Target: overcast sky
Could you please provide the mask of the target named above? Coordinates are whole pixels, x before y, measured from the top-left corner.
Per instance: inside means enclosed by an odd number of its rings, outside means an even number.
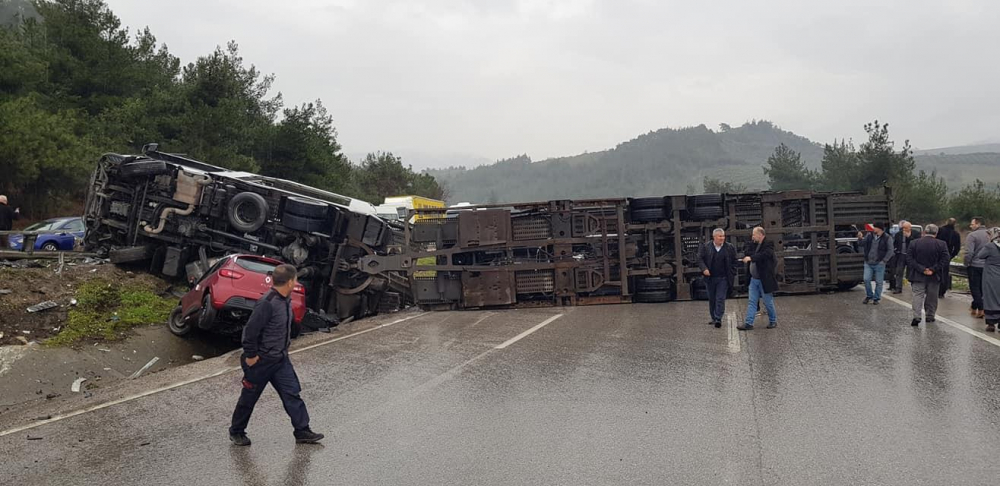
[[[321,98],[334,117],[344,151],[350,154],[384,149],[423,159],[429,154],[460,154],[495,159],[525,153],[536,159],[605,149],[653,129],[725,122],[734,125],[753,119],[770,119],[782,127],[821,142],[843,137],[863,139],[862,124],[875,118],[889,122],[893,139],[911,138],[914,147],[927,148],[1000,140],[1000,2],[993,0],[806,1],[528,0],[439,1],[435,0],[173,0],[169,1],[107,0],[111,7],[133,31],[147,25],[185,64],[234,38],[246,60],[277,77],[275,87],[290,105]]]

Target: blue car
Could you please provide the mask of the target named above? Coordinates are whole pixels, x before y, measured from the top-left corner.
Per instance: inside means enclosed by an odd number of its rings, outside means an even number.
[[[57,233],[38,235],[34,246],[34,250],[49,251],[73,251],[75,244],[75,240],[84,236],[85,226],[81,217],[65,217],[63,218],[54,218],[36,223],[27,227],[23,231],[56,231]],[[9,239],[11,249],[22,250],[24,235],[11,235]]]

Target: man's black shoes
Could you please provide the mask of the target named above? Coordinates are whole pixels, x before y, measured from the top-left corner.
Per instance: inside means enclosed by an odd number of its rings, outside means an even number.
[[[870,303],[872,299],[866,297],[863,302],[863,304],[868,304]]]
[[[737,326],[737,329],[741,331],[748,331],[753,330],[754,326],[752,325],[751,325],[742,324]]]
[[[317,443],[324,438],[323,434],[313,432],[309,429],[302,431],[296,431],[294,434],[297,443],[303,443],[312,444]]]
[[[874,300],[872,303],[872,305],[879,305],[880,301],[878,300]]]
[[[777,322],[770,322],[767,326],[768,329],[772,329],[777,327]]]
[[[902,292],[902,290],[893,290],[892,294],[901,294]]]
[[[919,325],[921,321],[920,319],[913,319],[911,322],[911,326],[915,327],[919,326]]]
[[[239,434],[230,434],[230,439],[234,445],[239,446],[251,446],[251,441],[245,433],[241,433]]]
[[[715,321],[714,323],[714,327],[719,328],[721,328],[721,321]]]
[[[931,323],[936,322],[936,318],[934,316],[930,316],[925,318],[926,322]]]

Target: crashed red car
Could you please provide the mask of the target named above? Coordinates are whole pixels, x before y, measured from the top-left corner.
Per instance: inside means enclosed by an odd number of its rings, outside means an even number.
[[[192,284],[192,289],[182,297],[180,303],[173,311],[169,319],[169,327],[172,333],[179,336],[186,336],[196,329],[235,336],[240,333],[256,303],[272,286],[271,272],[282,263],[275,259],[249,254],[234,254],[220,259],[202,276]],[[306,313],[305,288],[297,284],[292,293],[292,308],[295,326],[292,334],[298,334],[297,329]]]

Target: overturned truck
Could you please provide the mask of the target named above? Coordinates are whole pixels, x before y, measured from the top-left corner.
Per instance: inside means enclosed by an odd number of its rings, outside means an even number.
[[[885,194],[778,192],[590,200],[561,200],[531,203],[415,210],[426,215],[405,231],[404,253],[362,256],[359,268],[373,276],[388,271],[408,271],[415,302],[429,309],[475,308],[544,305],[574,305],[707,299],[707,291],[697,262],[699,245],[710,240],[713,229],[722,228],[741,254],[754,226],[762,226],[775,244],[778,261],[776,270],[782,293],[791,294],[853,288],[863,279],[863,257],[859,252],[856,236],[865,223],[890,221],[893,217],[891,190],[885,189]],[[733,287],[734,294],[745,294],[749,281],[747,269],[742,266]]]
[[[132,263],[169,277],[195,282],[219,257],[237,252],[270,256],[296,265],[300,270],[300,281],[306,289],[307,307],[330,320],[359,317],[377,312],[384,300],[406,292],[405,279],[393,279],[391,272],[372,274],[356,270],[361,256],[385,254],[392,240],[392,228],[377,216],[371,204],[284,180],[224,169],[182,156],[158,151],[155,143],[144,147],[141,155],[106,154],[100,159],[90,181],[84,216],[86,227],[85,244],[88,250],[107,256],[114,263]]]

